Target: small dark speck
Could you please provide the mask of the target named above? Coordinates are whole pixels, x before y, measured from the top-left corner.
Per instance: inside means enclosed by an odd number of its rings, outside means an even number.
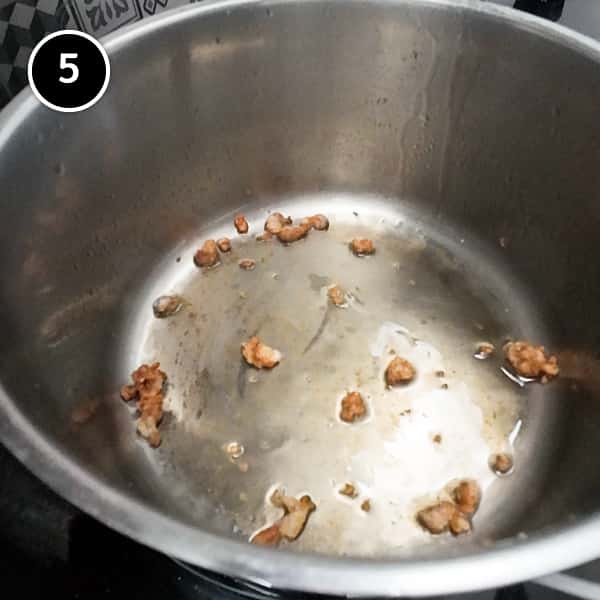
[[[216,37],[215,39],[215,43],[218,44],[222,43],[221,42],[221,41],[220,37]]]
[[[356,217],[360,216],[359,215],[359,213],[355,211],[353,211],[353,215]]]
[[[448,388],[448,384],[445,383],[441,385],[441,389],[447,390]]]
[[[181,262],[181,256],[180,256],[176,258],[176,262],[178,263]]]
[[[416,60],[418,57],[418,52],[414,50],[413,49],[412,54],[413,58]]]

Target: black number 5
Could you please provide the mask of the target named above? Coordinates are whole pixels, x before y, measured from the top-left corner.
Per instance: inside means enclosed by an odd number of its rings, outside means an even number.
[[[78,58],[78,53],[60,53],[60,70],[70,70],[71,74],[67,77],[61,76],[59,78],[59,82],[69,84],[75,82],[79,77],[79,69],[77,65],[72,62],[68,62],[71,60],[74,60]]]

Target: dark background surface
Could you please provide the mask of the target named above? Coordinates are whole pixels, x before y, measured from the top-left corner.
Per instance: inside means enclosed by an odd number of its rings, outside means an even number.
[[[206,572],[194,574],[167,557],[145,547],[113,531],[80,511],[57,495],[31,474],[0,444],[0,565],[1,597],[7,597],[8,590],[17,590],[19,600],[56,597],[61,599],[123,598],[153,600],[164,599],[169,600],[214,598],[231,599],[243,596],[231,590],[235,590],[258,597],[234,580]],[[527,584],[498,590],[450,597],[456,600],[565,600],[570,596],[551,591],[534,584]],[[295,599],[303,596],[293,593]]]

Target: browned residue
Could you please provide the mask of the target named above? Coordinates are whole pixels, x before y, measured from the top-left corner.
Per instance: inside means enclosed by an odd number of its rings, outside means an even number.
[[[263,344],[257,336],[253,336],[247,341],[242,344],[241,349],[242,355],[247,363],[259,369],[265,368],[269,369],[274,367],[282,360],[282,354],[277,350]]]
[[[297,539],[304,529],[308,520],[310,513],[314,511],[316,507],[309,495],[305,495],[298,499],[292,496],[286,496],[280,490],[276,490],[270,499],[272,504],[277,507],[283,509],[284,515],[272,525],[260,531],[251,538],[251,543],[261,545],[276,545],[283,539],[290,541]]]
[[[160,363],[156,362],[150,365],[144,364],[134,371],[131,376],[134,383],[126,385],[121,388],[121,396],[124,401],[136,400],[136,404],[140,414],[137,424],[137,429],[141,436],[145,438],[152,447],[160,446],[161,438],[158,428],[163,416],[163,388],[167,378],[166,374],[160,370]]]

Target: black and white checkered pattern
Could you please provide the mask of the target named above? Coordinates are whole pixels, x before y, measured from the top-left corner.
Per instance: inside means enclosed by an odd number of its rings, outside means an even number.
[[[0,106],[10,97],[17,93],[27,84],[27,63],[33,47],[47,34],[67,27],[69,18],[63,0],[19,0],[0,8]]]
[[[174,7],[196,0],[18,0],[7,4],[5,0],[0,0],[0,109],[27,84],[27,63],[32,50],[41,39],[50,33],[64,29],[79,29],[97,37],[101,37],[125,25]]]

